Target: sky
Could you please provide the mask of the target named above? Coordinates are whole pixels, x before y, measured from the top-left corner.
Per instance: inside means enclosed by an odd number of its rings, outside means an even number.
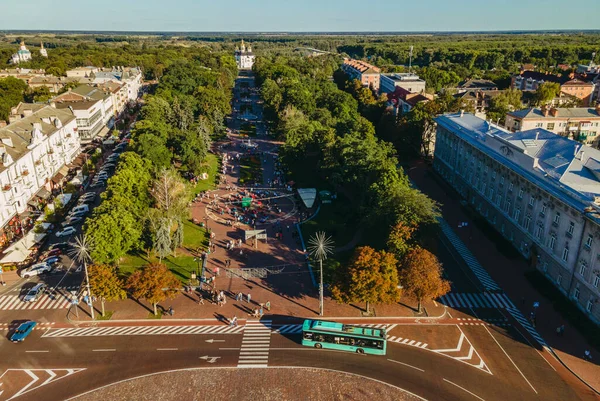
[[[257,32],[290,32],[391,31],[396,32],[417,31],[468,31],[600,29],[600,0],[587,1],[583,7],[571,6],[563,0],[276,0],[110,0],[96,1],[74,0],[0,0],[0,30],[61,30],[130,31]]]

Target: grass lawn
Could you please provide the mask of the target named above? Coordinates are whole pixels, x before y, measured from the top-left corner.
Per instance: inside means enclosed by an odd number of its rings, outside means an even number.
[[[201,180],[197,183],[193,189],[194,195],[207,190],[211,190],[216,188],[216,183],[218,171],[219,159],[217,155],[208,152],[205,162],[207,166],[208,180]]]
[[[194,250],[200,247],[206,248],[208,245],[208,235],[205,228],[199,226],[195,224],[190,221],[183,221],[184,229],[184,237],[183,246],[189,249]]]
[[[256,156],[243,156],[240,160],[240,176],[239,183],[243,185],[251,184],[255,182],[262,182],[262,168],[260,159]]]
[[[197,272],[198,265],[193,256],[183,255],[180,252],[177,257],[170,256],[162,260],[162,261],[169,269],[183,284],[187,284],[191,277],[191,273]],[[139,268],[152,262],[159,262],[158,258],[152,257],[148,259],[145,254],[130,254],[125,256],[119,266],[119,274],[128,276],[129,275]]]
[[[313,219],[301,225],[303,237],[306,243],[313,234],[319,231],[324,231],[327,235],[332,237],[335,247],[340,247],[345,245],[352,240],[358,228],[358,224],[357,217],[353,215],[347,202],[342,196],[332,202],[334,203],[322,205],[318,215]]]
[[[109,320],[111,319],[114,312],[112,311],[105,311],[105,315],[103,317],[99,312],[96,316],[96,320]]]

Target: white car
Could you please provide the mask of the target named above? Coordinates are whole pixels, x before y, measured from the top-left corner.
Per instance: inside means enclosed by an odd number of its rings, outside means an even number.
[[[25,269],[24,269],[20,272],[20,276],[23,278],[28,278],[44,273],[49,272],[52,270],[52,266],[47,263],[37,263]]]
[[[74,227],[70,226],[66,226],[61,230],[55,233],[57,237],[69,236],[76,233],[76,229]]]

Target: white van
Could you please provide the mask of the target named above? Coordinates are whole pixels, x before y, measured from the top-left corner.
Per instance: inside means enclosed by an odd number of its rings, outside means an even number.
[[[85,204],[77,206],[71,210],[71,214],[79,212],[89,212],[89,206]]]

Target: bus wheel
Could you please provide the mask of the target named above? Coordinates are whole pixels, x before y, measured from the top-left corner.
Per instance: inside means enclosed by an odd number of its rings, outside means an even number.
[[[360,348],[359,348],[355,351],[359,354],[364,354],[364,350]]]
[[[315,348],[320,349],[322,348],[322,345],[320,343],[316,343],[315,346]]]

